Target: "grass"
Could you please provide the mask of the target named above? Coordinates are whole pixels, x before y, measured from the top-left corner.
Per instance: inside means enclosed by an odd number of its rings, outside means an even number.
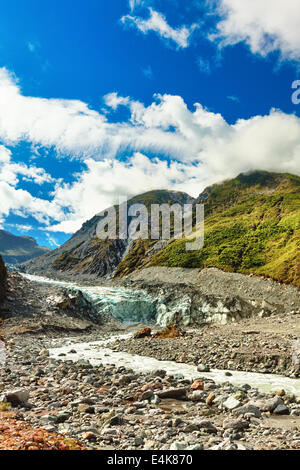
[[[209,196],[205,206],[206,210],[205,229],[205,244],[202,250],[189,252],[185,250],[185,240],[174,240],[164,249],[153,257],[148,265],[176,266],[190,268],[217,267],[225,271],[233,271],[247,274],[251,273],[272,278],[278,281],[300,285],[300,178],[292,175],[263,174],[258,180],[232,180],[216,187]]]

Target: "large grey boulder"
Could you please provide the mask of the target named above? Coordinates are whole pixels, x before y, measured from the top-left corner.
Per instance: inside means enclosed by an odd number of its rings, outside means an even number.
[[[2,396],[2,401],[11,403],[14,406],[23,406],[28,404],[29,397],[29,393],[28,390],[24,389],[20,389],[18,390],[14,390],[5,392],[3,398]]]

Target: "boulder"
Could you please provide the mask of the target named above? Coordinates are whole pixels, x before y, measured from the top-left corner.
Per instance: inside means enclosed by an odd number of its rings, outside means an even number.
[[[151,328],[146,327],[138,331],[134,334],[134,339],[138,339],[146,337],[150,337],[151,335]]]
[[[278,396],[268,399],[263,399],[255,401],[248,403],[250,404],[258,408],[259,408],[260,411],[265,412],[273,412],[279,405],[283,405],[284,403],[282,399]]]
[[[241,402],[232,396],[230,396],[223,404],[223,405],[226,409],[231,411],[232,410],[236,409],[236,408],[240,407],[241,403]]]
[[[217,429],[214,425],[213,423],[208,420],[202,420],[195,424],[197,424],[199,429],[204,430],[205,432],[213,434],[217,434]]]
[[[197,370],[199,372],[210,372],[210,368],[205,364],[201,363],[199,365],[198,363]]]
[[[191,387],[192,390],[203,390],[203,382],[201,380],[198,380],[194,381],[194,382]]]
[[[226,429],[237,431],[243,431],[244,429],[249,427],[249,425],[248,421],[241,419],[233,419],[227,418],[229,419],[225,419],[223,423],[223,427],[226,431]]]
[[[254,417],[259,418],[261,417],[261,412],[259,408],[255,406],[250,404],[247,404],[245,405],[235,409],[234,412],[235,415],[239,416],[243,416],[249,414],[253,415]]]
[[[289,408],[284,404],[280,404],[274,409],[273,413],[277,415],[289,415],[290,413]]]
[[[13,406],[26,405],[28,404],[29,394],[28,390],[23,389],[19,389],[21,390],[14,390],[5,392],[3,399],[4,402],[8,402],[12,404]]]
[[[184,388],[180,388],[174,389],[176,388],[170,388],[172,389],[160,390],[162,391],[157,391],[156,394],[159,398],[168,398],[181,399],[186,397],[186,389]]]

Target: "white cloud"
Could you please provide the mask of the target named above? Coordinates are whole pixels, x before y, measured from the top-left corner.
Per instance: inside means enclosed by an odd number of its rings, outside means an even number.
[[[144,34],[146,34],[151,31],[157,33],[159,37],[175,42],[178,48],[185,48],[189,46],[190,37],[194,31],[198,26],[196,23],[188,27],[184,26],[174,28],[169,25],[164,15],[156,11],[149,7],[149,13],[150,15],[148,19],[142,19],[144,18],[128,15],[126,15],[121,18],[121,22],[126,25],[133,26],[135,27]]]
[[[35,98],[23,96],[12,77],[3,68],[0,74],[0,139],[10,143],[17,143],[22,140],[30,141],[34,146],[53,146],[60,152],[75,154],[85,162],[87,168],[79,175],[75,176],[72,183],[66,184],[61,181],[56,184],[51,194],[45,193],[44,199],[35,197],[20,187],[22,178],[28,178],[36,184],[50,183],[54,186],[54,179],[41,168],[13,162],[13,155],[7,148],[0,146],[0,220],[11,212],[26,217],[33,216],[50,231],[73,232],[84,221],[111,204],[117,202],[118,195],[131,195],[159,188],[182,190],[196,197],[205,186],[222,179],[232,177],[243,171],[258,169],[300,174],[300,118],[273,109],[268,115],[241,120],[229,125],[220,114],[211,112],[197,102],[191,111],[180,96],[157,95],[151,105],[147,106],[128,97],[124,98],[115,93],[106,96],[105,101],[110,110],[122,105],[127,107],[130,119],[120,122],[109,122],[109,113],[104,116],[92,110],[85,103],[75,101]],[[120,150],[129,157],[124,161],[116,159]],[[169,163],[161,158],[162,154],[170,157]]]
[[[211,40],[220,40],[223,46],[236,44],[243,41],[247,43],[253,53],[265,56],[270,53],[275,51],[279,51],[283,59],[296,60],[300,60],[300,27],[299,0],[217,0],[217,10],[222,19],[217,26],[217,33],[211,36]]]
[[[130,104],[130,98],[128,97],[120,97],[115,91],[104,96],[104,101],[106,105],[106,106],[110,107],[114,110],[116,110],[120,105],[127,106]]]
[[[129,197],[155,189],[170,188],[196,194],[199,192],[199,180],[203,180],[203,171],[201,166],[195,166],[189,163],[184,163],[173,161],[168,163],[157,158],[151,159],[138,152],[125,161],[107,160],[101,162],[90,159],[86,161],[87,170],[83,172],[75,183],[58,186],[55,192],[55,203],[69,208],[72,215],[69,220],[47,227],[46,230],[67,232],[71,233],[80,228],[82,223],[100,211],[118,202],[121,195]]]
[[[50,218],[59,219],[64,216],[63,209],[45,199],[41,199],[33,196],[29,192],[17,187],[20,182],[20,176],[33,183],[41,185],[46,182],[50,183],[55,181],[42,168],[38,168],[34,166],[28,167],[24,164],[13,163],[11,151],[0,144],[0,219],[8,215],[12,212],[23,217],[30,215],[34,217],[41,223],[48,223]]]
[[[141,6],[145,4],[145,0],[129,0],[129,6],[131,11],[132,11],[137,7]]]
[[[14,77],[3,67],[0,71],[0,139],[3,143],[8,145],[23,141],[50,148],[54,147],[58,153],[69,154],[83,158],[92,156],[96,158],[113,157],[121,150],[140,150],[147,149],[154,152],[171,151],[174,155],[183,151],[182,146],[184,144],[178,136],[163,132],[159,129],[142,128],[134,126],[130,123],[109,123],[106,115],[89,108],[87,104],[77,100],[46,99],[27,96],[22,95]],[[130,102],[130,106],[135,109],[144,109],[143,104]],[[127,99],[122,97],[122,104],[126,104]],[[115,101],[113,106],[120,104]]]

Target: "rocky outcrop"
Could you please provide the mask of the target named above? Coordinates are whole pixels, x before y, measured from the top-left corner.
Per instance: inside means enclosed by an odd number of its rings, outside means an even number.
[[[5,266],[1,256],[0,257],[0,304],[2,303],[5,297],[5,285],[7,274]]]

